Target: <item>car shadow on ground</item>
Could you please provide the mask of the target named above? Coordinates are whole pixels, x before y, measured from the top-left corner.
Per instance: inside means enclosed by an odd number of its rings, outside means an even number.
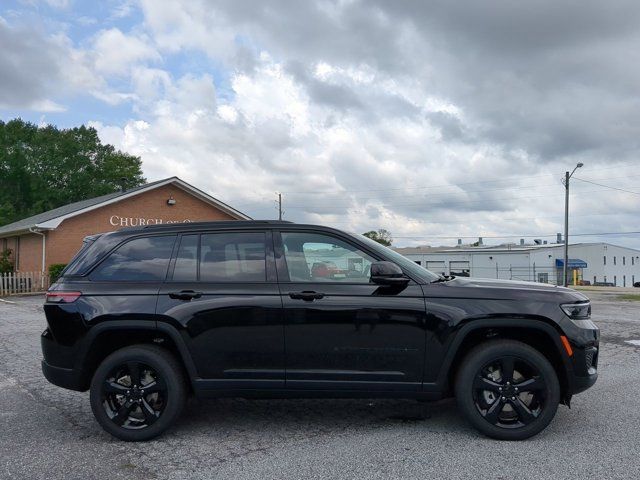
[[[396,424],[423,424],[445,425],[449,428],[466,429],[465,421],[460,417],[454,399],[447,399],[436,402],[419,402],[414,400],[362,399],[289,399],[285,400],[247,399],[191,399],[188,404],[182,417],[178,429],[186,429],[207,430],[211,427],[217,430],[240,430],[245,431],[269,429],[274,430],[290,430],[311,429],[315,431],[335,431],[344,428],[366,428]]]
[[[263,435],[271,439],[298,437],[302,438],[338,435],[342,432],[366,431],[381,428],[408,428],[433,433],[439,433],[471,439],[492,441],[472,428],[458,410],[455,400],[451,398],[435,402],[419,402],[414,400],[394,399],[302,399],[275,400],[228,398],[222,399],[190,399],[180,420],[167,436],[204,436],[228,440],[237,436],[259,437]],[[570,410],[564,406],[559,406],[555,419],[547,429],[535,438],[541,438],[579,429],[574,420],[582,417],[580,412]]]

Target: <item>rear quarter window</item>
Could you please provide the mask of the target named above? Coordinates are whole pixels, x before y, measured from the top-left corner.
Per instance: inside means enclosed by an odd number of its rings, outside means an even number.
[[[165,279],[176,236],[166,236],[146,237],[133,239],[121,245],[95,268],[89,277],[93,281],[130,282],[143,281],[161,281]]]

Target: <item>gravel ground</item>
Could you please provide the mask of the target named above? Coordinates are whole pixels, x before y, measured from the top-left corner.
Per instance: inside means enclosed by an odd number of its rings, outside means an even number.
[[[480,436],[464,422],[451,400],[426,405],[404,400],[301,400],[271,401],[223,400],[191,401],[179,424],[160,439],[144,444],[128,444],[114,440],[95,423],[89,407],[88,394],[63,390],[47,383],[41,374],[39,336],[45,325],[40,297],[11,298],[0,302],[0,478],[64,479],[123,478],[220,479],[407,478],[580,478],[640,478],[640,460],[637,448],[640,444],[640,346],[627,342],[640,339],[640,302],[621,302],[609,295],[588,292],[594,302],[594,318],[602,330],[599,380],[593,388],[573,399],[572,409],[561,406],[552,424],[537,437],[521,443],[498,442]]]

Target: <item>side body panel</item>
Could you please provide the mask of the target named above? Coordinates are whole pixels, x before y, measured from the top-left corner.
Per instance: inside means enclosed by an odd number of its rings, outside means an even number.
[[[419,390],[422,381],[425,343],[425,307],[420,286],[415,284],[399,289],[369,285],[321,284],[306,283],[302,284],[286,283],[281,285],[285,317],[285,336],[287,360],[287,388],[388,389]],[[311,290],[324,294],[323,298],[310,301],[290,298],[289,292]]]
[[[252,388],[284,388],[284,348],[281,301],[277,284],[244,284],[240,285],[202,284],[197,285],[176,283],[164,285],[161,289],[158,304],[158,322],[170,326],[179,332],[194,362],[198,378],[210,381],[208,386],[212,388],[241,388],[245,385]],[[196,288],[203,294],[200,298],[189,301],[176,300],[169,297],[170,292]]]

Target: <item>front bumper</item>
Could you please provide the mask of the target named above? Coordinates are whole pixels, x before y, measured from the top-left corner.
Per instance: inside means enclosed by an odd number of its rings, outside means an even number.
[[[594,385],[598,377],[599,340],[596,340],[583,347],[574,348],[574,353],[571,359],[573,374],[571,380],[571,394],[574,395],[582,392]]]
[[[573,349],[573,354],[570,358],[570,367],[569,392],[571,396],[585,391],[596,383],[598,376],[598,367],[600,331],[593,323],[591,328],[579,328],[574,326],[570,331],[569,341]]]
[[[586,390],[595,384],[597,380],[598,376],[597,370],[596,372],[584,377],[575,376],[573,380],[573,384],[572,393],[574,395],[582,392]]]

